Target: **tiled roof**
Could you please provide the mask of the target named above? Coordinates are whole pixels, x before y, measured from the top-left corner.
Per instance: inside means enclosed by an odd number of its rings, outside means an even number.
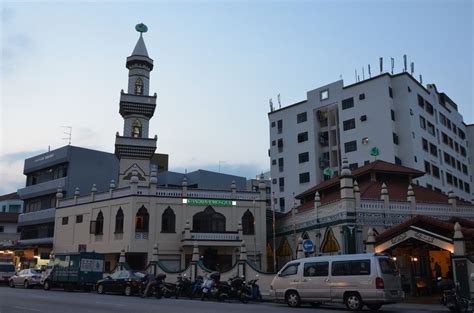
[[[407,175],[411,175],[413,178],[423,176],[425,172],[418,171],[418,170],[380,160],[377,160],[373,162],[358,168],[352,171],[353,178],[367,174],[371,172],[388,173]],[[317,191],[328,188],[328,187],[339,184],[340,178],[338,175],[317,185],[311,188],[296,196],[299,199],[311,194],[313,194]]]
[[[20,200],[20,198],[18,194],[16,193],[18,192],[14,192],[12,193],[0,196],[0,201],[9,200]]]
[[[443,235],[449,238],[452,238],[454,231],[454,223],[447,221],[442,221],[438,219],[427,216],[421,215],[417,215],[402,223],[391,228],[376,236],[376,242],[379,242],[385,239],[392,237],[406,228],[415,225],[422,228],[427,229],[441,235]],[[474,229],[472,228],[468,228],[462,227],[462,233],[466,236],[472,236]]]

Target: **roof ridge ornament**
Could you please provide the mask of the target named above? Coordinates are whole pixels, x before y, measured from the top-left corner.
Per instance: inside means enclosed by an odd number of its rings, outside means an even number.
[[[141,34],[146,32],[148,31],[148,27],[144,24],[142,23],[140,23],[136,25],[135,28],[136,31],[141,33]]]

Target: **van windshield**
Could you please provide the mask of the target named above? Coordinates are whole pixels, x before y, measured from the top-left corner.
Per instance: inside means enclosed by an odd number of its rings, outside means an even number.
[[[397,269],[395,264],[391,258],[383,257],[385,258],[378,258],[378,259],[382,273],[385,274],[393,274],[397,273]]]

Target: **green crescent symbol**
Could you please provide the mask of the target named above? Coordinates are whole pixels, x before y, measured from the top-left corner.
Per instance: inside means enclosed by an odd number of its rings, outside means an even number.
[[[142,33],[143,33],[147,32],[148,28],[145,24],[141,23],[139,25],[138,23],[135,27],[136,31]]]
[[[379,149],[377,147],[373,147],[370,151],[370,155],[373,156],[378,156],[380,153]]]
[[[332,168],[328,167],[327,167],[323,170],[323,174],[327,176],[331,176],[330,177],[333,175],[333,171]]]

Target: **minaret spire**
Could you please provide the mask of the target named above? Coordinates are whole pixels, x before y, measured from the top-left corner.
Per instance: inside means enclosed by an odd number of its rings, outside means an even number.
[[[126,66],[129,71],[128,78],[128,93],[122,92],[120,98],[120,113],[124,120],[123,136],[116,135],[115,152],[120,161],[119,187],[124,187],[128,185],[132,176],[132,169],[138,178],[139,185],[147,185],[150,177],[150,161],[153,156],[156,149],[157,135],[153,138],[149,138],[149,121],[153,117],[156,106],[156,92],[153,96],[149,96],[149,87],[150,73],[153,69],[153,61],[148,54],[142,34],[148,30],[147,26],[141,23],[134,28],[141,34],[131,56],[127,57]]]

